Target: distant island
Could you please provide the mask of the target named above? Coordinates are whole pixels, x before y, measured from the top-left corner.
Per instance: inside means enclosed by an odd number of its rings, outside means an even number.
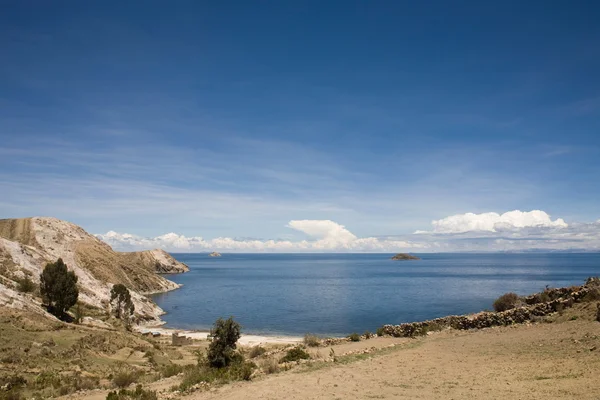
[[[211,257],[221,257],[221,254],[217,252],[213,252],[208,255]]]
[[[409,254],[403,253],[399,253],[390,258],[393,260],[420,260],[420,258]]]

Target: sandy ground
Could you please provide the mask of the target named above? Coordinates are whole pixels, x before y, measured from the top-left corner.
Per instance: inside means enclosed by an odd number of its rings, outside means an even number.
[[[337,355],[346,351],[372,347],[383,348],[395,342],[396,347],[347,364],[333,363],[301,367],[253,381],[228,385],[206,392],[197,392],[185,398],[190,399],[452,399],[600,399],[600,383],[597,378],[600,367],[600,323],[589,321],[569,321],[561,323],[527,325],[487,329],[469,332],[459,331],[444,331],[421,339],[374,339],[334,347]],[[319,352],[327,352],[328,348],[320,348]]]
[[[238,340],[238,344],[245,346],[253,346],[263,344],[291,344],[303,342],[303,337],[283,336],[272,336],[250,335],[242,334],[241,338]],[[173,333],[177,333],[181,336],[185,336],[197,340],[206,340],[209,332],[184,330],[180,330],[160,327],[139,327],[134,330],[141,332],[156,332],[161,334],[161,336],[165,336],[170,338]]]

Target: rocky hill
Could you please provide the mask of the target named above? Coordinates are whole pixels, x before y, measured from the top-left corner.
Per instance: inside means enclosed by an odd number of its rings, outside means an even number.
[[[33,296],[16,291],[19,280],[27,277],[39,284],[39,276],[46,263],[55,261],[60,257],[78,277],[81,301],[92,306],[107,309],[111,290],[113,284],[122,283],[132,291],[137,316],[145,320],[157,320],[163,311],[144,295],[176,289],[180,286],[158,274],[187,272],[189,267],[177,261],[163,250],[156,250],[128,253],[115,252],[111,247],[78,226],[55,218],[41,217],[19,219],[8,219],[0,220],[0,306],[26,309],[41,313],[45,312]]]

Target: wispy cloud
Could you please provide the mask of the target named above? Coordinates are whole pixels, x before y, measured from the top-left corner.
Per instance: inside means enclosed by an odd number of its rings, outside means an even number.
[[[400,157],[382,155],[379,165],[385,168],[384,173],[367,165],[354,164],[341,155],[331,154],[304,145],[278,140],[260,140],[226,137],[206,146],[185,148],[173,145],[123,144],[92,146],[61,140],[26,145],[17,141],[11,145],[0,148],[0,182],[4,190],[0,211],[7,217],[31,215],[49,215],[71,220],[95,232],[108,230],[129,231],[133,226],[139,234],[158,235],[165,226],[187,235],[205,228],[211,235],[280,237],[286,233],[281,222],[295,218],[344,221],[352,225],[359,236],[369,237],[384,232],[402,233],[412,230],[434,217],[479,203],[494,207],[529,196],[535,188],[525,182],[496,174],[475,172],[479,161],[468,161],[466,148],[458,153],[451,150],[433,152],[424,157],[410,156]],[[390,171],[405,171],[406,183],[389,178]],[[455,181],[462,181],[458,191]]]

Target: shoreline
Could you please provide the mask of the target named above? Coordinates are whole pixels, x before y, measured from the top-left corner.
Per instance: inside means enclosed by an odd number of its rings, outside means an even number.
[[[295,344],[303,342],[303,337],[296,336],[274,335],[262,335],[242,334],[238,342],[238,344],[246,346],[253,346],[263,344]],[[187,337],[194,340],[206,340],[209,334],[209,331],[190,330],[170,328],[150,326],[136,326],[133,331],[141,334],[148,333],[159,333],[161,336],[168,337],[176,333],[181,337]]]
[[[525,296],[519,296],[512,306],[503,310],[493,311],[482,311],[470,314],[452,315],[428,320],[395,324],[386,324],[380,327],[385,334],[395,337],[412,337],[425,335],[432,331],[436,331],[451,328],[459,330],[481,329],[497,326],[506,326],[518,323],[524,323],[571,307],[599,290],[600,278],[594,277],[588,277],[583,285],[558,288],[547,288],[542,292],[535,293]],[[279,344],[295,344],[304,342],[304,337],[281,335],[242,335],[238,342],[242,345]],[[153,327],[146,325],[136,327],[135,331],[145,334],[171,335],[175,334],[195,340],[207,340],[209,331],[176,329],[163,327]],[[598,317],[600,321],[600,304],[598,304]],[[501,300],[502,296],[495,301]]]

